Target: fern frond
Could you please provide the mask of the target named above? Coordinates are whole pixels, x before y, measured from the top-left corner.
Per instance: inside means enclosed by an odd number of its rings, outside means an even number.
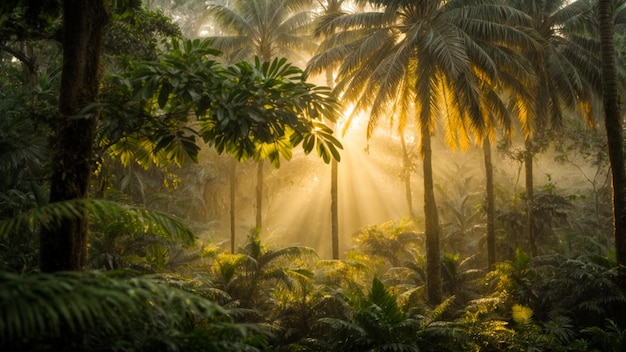
[[[59,224],[64,219],[74,219],[82,217],[88,214],[94,222],[107,223],[122,223],[139,233],[149,233],[165,239],[177,240],[189,245],[195,241],[195,235],[183,223],[174,217],[158,211],[140,207],[136,207],[99,199],[77,199],[53,203],[24,212],[11,219],[0,221],[0,239],[14,233],[29,230],[31,231],[37,227],[52,228]]]
[[[156,311],[163,313],[167,311],[192,314],[197,316],[208,317],[227,314],[223,308],[212,302],[197,295],[155,282],[147,278],[115,279],[98,272],[64,272],[66,273],[25,275],[21,276],[9,273],[0,273],[0,339],[5,344],[25,340],[36,340],[42,337],[55,337],[68,331],[74,333],[94,328],[109,333],[123,331],[131,320],[143,314]]]

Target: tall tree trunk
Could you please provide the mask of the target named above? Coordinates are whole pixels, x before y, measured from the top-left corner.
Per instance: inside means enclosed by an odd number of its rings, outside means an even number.
[[[407,203],[410,218],[415,218],[416,216],[413,207],[412,195],[411,182],[411,163],[409,154],[407,150],[405,139],[403,133],[401,133],[400,136],[402,150],[403,156],[403,178],[405,186],[405,195]]]
[[[259,160],[257,163],[257,174],[256,197],[256,221],[255,226],[258,232],[260,233],[262,226],[263,199],[264,174],[264,160]]]
[[[51,203],[87,197],[89,181],[93,166],[93,147],[99,111],[93,109],[89,115],[77,118],[76,114],[88,104],[96,102],[99,90],[100,76],[100,56],[103,31],[107,18],[103,0],[64,0],[63,5],[63,59],[59,109],[61,116],[58,121],[52,144],[53,153],[50,198]],[[40,249],[41,271],[48,272],[83,269],[86,263],[87,245],[87,216],[74,219],[64,219],[55,228],[42,230],[40,241]]]
[[[614,46],[613,9],[611,0],[599,0],[598,5],[598,19],[600,27],[602,63],[603,100],[605,116],[605,122],[612,179],[613,214],[614,236],[618,266],[618,284],[626,293],[626,173],[624,159],[621,116],[618,100],[616,65],[616,54]]]
[[[425,224],[426,246],[427,286],[428,299],[431,304],[439,304],[442,300],[442,285],[439,226],[438,213],[434,193],[434,186],[432,164],[432,155],[430,131],[427,124],[423,123],[421,127],[423,166],[424,188],[424,206]]]
[[[339,231],[338,208],[338,162],[334,158],[331,162],[331,229],[332,251],[332,259],[339,259]]]
[[[331,161],[331,206],[330,210],[331,214],[331,235],[332,257],[334,260],[339,259],[339,230],[338,207],[338,161],[333,158]],[[328,87],[333,87],[334,80],[332,70],[328,69],[326,72],[326,80]],[[331,127],[334,131],[338,124],[333,123]]]
[[[236,170],[237,160],[233,158],[230,165],[230,196],[229,194],[230,202],[230,219],[231,249],[231,253],[235,254],[236,230],[236,222],[235,224],[236,216],[236,188],[237,184],[236,175]]]
[[[487,224],[487,231],[486,238],[487,246],[488,268],[493,269],[496,262],[495,217],[495,193],[493,177],[493,169],[491,148],[491,144],[488,138],[485,138],[483,145],[484,160],[486,179],[486,202]]]
[[[532,139],[526,137],[525,142],[525,185],[527,202],[526,204],[527,216],[525,230],[529,243],[532,257],[539,255],[536,241],[536,234],[534,228],[534,220],[533,207],[534,195],[533,172],[533,161],[534,155]]]

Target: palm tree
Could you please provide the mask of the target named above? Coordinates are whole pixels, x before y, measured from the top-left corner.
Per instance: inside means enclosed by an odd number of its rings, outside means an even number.
[[[482,76],[495,79],[498,69],[483,47],[490,41],[525,43],[529,41],[523,33],[501,23],[507,20],[511,23],[520,23],[525,19],[519,12],[494,2],[477,7],[473,1],[435,1],[375,0],[369,2],[375,7],[375,11],[339,16],[328,24],[330,29],[338,29],[322,45],[323,53],[316,56],[309,62],[309,70],[315,72],[341,62],[336,89],[345,101],[356,102],[356,112],[370,110],[368,137],[380,119],[386,117],[388,112],[395,111],[402,126],[412,114],[420,131],[424,181],[424,205],[428,279],[428,298],[433,303],[440,303],[442,298],[441,277],[441,262],[439,246],[439,223],[434,191],[431,138],[438,117],[445,117],[451,142],[461,135],[455,129],[473,131],[481,134],[485,124],[481,103],[479,84]]]
[[[519,115],[525,139],[525,152],[524,159],[526,180],[527,216],[526,231],[533,256],[538,254],[533,223],[533,159],[538,149],[534,142],[533,133],[550,125],[558,127],[566,110],[578,108],[585,119],[590,120],[591,106],[595,92],[599,92],[599,62],[588,32],[592,7],[587,0],[578,0],[573,2],[565,0],[507,0],[507,4],[524,12],[532,19],[532,30],[538,37],[542,45],[541,51],[526,51],[536,77],[535,83],[530,87],[534,94],[534,106],[532,110]]]
[[[598,16],[601,44],[602,93],[605,117],[605,124],[612,177],[613,214],[614,236],[617,260],[619,265],[619,285],[622,290],[626,289],[626,245],[626,172],[624,160],[621,113],[618,101],[618,88],[614,42],[613,15],[613,2],[609,0],[598,0]]]
[[[213,4],[209,5],[208,12],[224,35],[209,37],[215,47],[223,51],[229,61],[250,60],[256,55],[266,62],[280,56],[288,57],[292,60],[298,60],[300,52],[313,52],[315,44],[308,36],[312,15],[310,11],[312,4],[312,0],[234,0],[230,6],[226,5]],[[264,162],[259,160],[257,164],[256,211],[256,228],[260,230],[262,225]]]
[[[534,77],[528,61],[520,53],[512,52],[506,48],[496,48],[506,52],[506,55],[496,55],[503,53],[493,52],[492,57],[509,58],[517,57],[513,60],[509,60],[501,63],[497,82],[483,81],[481,85],[482,108],[485,115],[486,126],[482,144],[484,164],[485,165],[486,201],[485,211],[487,218],[486,238],[487,246],[487,260],[488,268],[493,268],[496,262],[497,255],[496,250],[495,225],[495,190],[491,147],[497,131],[501,131],[506,139],[510,138],[512,130],[511,119],[511,110],[507,101],[517,106],[517,110],[521,112],[531,109],[534,103],[532,93],[526,88]]]
[[[338,207],[338,162],[334,159],[331,163],[331,206],[330,210],[331,214],[331,237],[332,259],[339,259],[339,230]],[[316,36],[321,36],[325,21],[336,16],[343,14],[342,6],[345,1],[343,0],[328,0],[324,3],[318,0],[318,2],[322,9],[322,15],[316,29]],[[326,83],[331,89],[334,85],[333,67],[326,70]]]

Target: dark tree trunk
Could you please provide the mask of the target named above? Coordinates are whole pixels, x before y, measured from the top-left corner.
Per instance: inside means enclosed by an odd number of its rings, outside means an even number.
[[[63,61],[59,108],[60,114],[52,144],[53,153],[50,198],[50,203],[86,198],[93,165],[93,149],[95,129],[100,114],[93,108],[88,115],[77,117],[78,111],[97,100],[100,80],[100,54],[103,31],[107,18],[103,0],[64,0],[63,5]],[[41,271],[48,272],[83,269],[86,263],[87,245],[87,217],[83,216],[76,219],[64,219],[56,227],[42,231],[40,240]]]
[[[488,268],[493,269],[496,262],[495,223],[495,193],[493,177],[493,169],[491,149],[491,144],[488,138],[485,138],[483,145],[484,159],[486,178],[486,202],[487,224],[487,231],[486,236],[487,248]]]
[[[432,164],[432,159],[431,140],[429,128],[426,124],[422,124],[421,128],[424,183],[424,205],[425,225],[426,247],[427,285],[428,301],[432,304],[439,304],[442,300],[442,286],[439,225],[438,214],[434,193],[434,186]]]
[[[231,249],[231,253],[235,254],[236,230],[236,222],[235,224],[236,216],[236,188],[237,184],[236,175],[236,170],[237,160],[233,158],[231,161],[230,170],[230,219]]]
[[[599,0],[598,5],[598,19],[600,27],[602,64],[603,101],[605,114],[605,122],[612,179],[612,183],[614,234],[617,261],[619,266],[619,284],[626,293],[626,174],[624,159],[621,114],[618,101],[616,65],[616,54],[614,46],[613,11],[611,0]]]
[[[525,154],[524,158],[525,168],[525,185],[527,202],[526,204],[527,216],[525,228],[531,251],[533,257],[538,255],[538,249],[536,241],[536,235],[534,227],[534,220],[533,207],[534,195],[533,172],[533,161],[534,155],[532,139],[526,137],[525,142]]]

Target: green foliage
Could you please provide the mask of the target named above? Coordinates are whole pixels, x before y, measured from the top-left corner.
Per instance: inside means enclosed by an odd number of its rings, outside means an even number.
[[[123,351],[149,351],[155,349],[165,351],[199,351],[212,350],[235,351],[254,351],[263,346],[267,338],[260,326],[252,324],[244,325],[235,324],[228,310],[198,295],[143,277],[123,279],[96,272],[79,273],[39,274],[21,276],[4,273],[0,275],[0,345],[5,350],[29,350],[33,351],[109,349]]]
[[[308,247],[293,246],[276,249],[263,245],[256,229],[248,237],[246,245],[235,254],[224,254],[217,256],[214,264],[217,286],[226,292],[243,307],[256,309],[261,313],[267,310],[271,298],[267,288],[281,286],[289,290],[294,290],[311,276],[310,272],[289,263],[303,257],[315,255],[314,251]]]
[[[154,60],[136,63],[127,60],[122,66],[126,66],[126,73],[111,75],[112,87],[117,87],[115,92],[118,103],[107,105],[105,112],[109,117],[102,126],[102,146],[105,148],[119,142],[139,146],[139,153],[135,147],[114,151],[126,160],[137,157],[144,166],[151,161],[143,150],[147,150],[154,154],[162,153],[166,158],[180,165],[187,157],[196,160],[199,148],[195,137],[200,136],[220,153],[229,152],[242,161],[252,157],[256,160],[268,159],[278,168],[281,156],[287,160],[291,158],[291,150],[301,143],[306,154],[315,149],[324,162],[339,158],[340,143],[323,121],[334,121],[339,113],[339,105],[328,88],[316,86],[306,82],[302,70],[282,59],[267,63],[256,58],[254,64],[243,62],[224,68],[213,59],[220,53],[206,40],[179,40],[175,38],[163,44],[167,49]],[[191,119],[192,115],[199,123],[199,132]]]
[[[161,38],[172,37],[181,37],[181,32],[176,24],[159,10],[155,11],[148,11],[138,0],[126,1],[121,1],[117,0],[111,4],[110,15],[111,17],[110,22],[111,24],[105,34],[104,43],[104,50],[107,56],[114,55],[125,55],[131,58],[139,60],[152,60],[156,58],[157,51],[157,46]]]
[[[403,351],[420,351],[416,339],[415,332],[419,326],[419,321],[410,318],[398,307],[396,299],[384,286],[380,280],[374,278],[369,294],[361,299],[354,300],[355,308],[354,314],[350,320],[331,318],[321,318],[320,323],[324,325],[323,335],[318,342],[328,350],[338,351],[343,350],[352,350],[356,351],[367,350],[384,351],[388,350]]]
[[[82,217],[85,213],[93,215],[93,219],[104,223],[111,222],[116,222],[124,225],[126,231],[133,233],[147,232],[162,237],[180,240],[184,243],[192,243],[195,237],[181,222],[168,215],[155,211],[137,207],[133,207],[103,200],[87,199],[77,199],[62,202],[58,202],[29,210],[10,219],[6,219],[0,222],[0,236],[4,237],[14,233],[39,227],[48,228],[57,224],[63,219]]]
[[[0,8],[0,38],[14,40],[18,40],[48,38],[53,37],[60,26],[61,8],[61,0],[45,1],[13,0],[2,1]],[[0,41],[0,49],[4,43]]]
[[[339,107],[329,88],[316,86],[305,81],[303,72],[283,59],[276,59],[271,62],[261,62],[257,56],[253,65],[247,62],[242,62],[226,68],[219,96],[213,101],[208,118],[200,120],[202,125],[201,134],[206,142],[214,145],[219,153],[226,151],[234,154],[238,159],[243,160],[252,157],[256,160],[268,159],[278,168],[281,156],[287,160],[291,159],[291,150],[301,143],[306,155],[315,149],[320,157],[327,163],[333,158],[339,160],[338,148],[342,148],[340,142],[332,135],[332,131],[322,123],[323,119],[334,122],[339,113]]]

